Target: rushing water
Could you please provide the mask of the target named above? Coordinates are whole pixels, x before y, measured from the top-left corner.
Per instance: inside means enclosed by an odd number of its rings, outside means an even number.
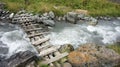
[[[36,53],[37,52],[34,48],[29,41],[30,40],[26,38],[25,39],[26,35],[22,30],[23,29],[21,29],[17,26],[11,24],[1,23],[0,24],[0,51],[1,49],[0,54],[0,58],[4,57],[7,58],[8,58],[12,55],[21,51],[25,51],[29,50]],[[4,50],[1,50],[2,49]]]
[[[72,44],[75,48],[79,45],[81,44],[90,43],[94,43],[103,45],[104,43],[104,45],[107,44],[111,44],[116,42],[120,42],[120,22],[119,20],[107,21],[101,21],[103,20],[99,21],[99,23],[95,26],[88,25],[87,23],[83,23],[75,24],[76,25],[72,24],[59,22],[57,22],[50,35],[51,41],[50,39],[51,44],[56,45]]]
[[[91,26],[85,23],[73,24],[62,22],[57,22],[55,26],[56,27],[53,27],[51,34],[49,34],[50,39],[50,43],[53,45],[58,45],[71,44],[76,48],[78,45],[88,43],[90,43],[103,44],[101,45],[106,44],[111,44],[115,42],[120,42],[120,21],[118,20],[114,20],[112,21],[99,21],[98,25],[96,26]],[[22,29],[21,29],[17,26],[11,24],[1,23],[0,24],[0,58],[5,57],[7,58],[16,53],[22,51],[30,50],[31,51],[37,53],[37,52],[34,47],[33,47],[29,41],[30,40],[26,38],[26,34],[24,33]]]

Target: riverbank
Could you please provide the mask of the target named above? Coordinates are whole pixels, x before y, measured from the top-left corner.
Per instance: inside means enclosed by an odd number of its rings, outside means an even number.
[[[110,1],[104,0],[93,0],[95,1],[91,0],[59,0],[61,1],[55,0],[33,0],[31,1],[27,0],[30,1],[26,4],[25,5],[24,0],[1,0],[1,2],[5,2],[7,6],[6,5],[6,9],[10,10],[11,11],[17,12],[19,10],[24,8],[25,9],[29,11],[33,11],[35,13],[41,13],[50,11],[54,11],[56,15],[63,15],[67,13],[68,12],[72,11],[76,9],[81,9],[88,10],[90,15],[95,16],[120,16],[120,4],[114,3]]]

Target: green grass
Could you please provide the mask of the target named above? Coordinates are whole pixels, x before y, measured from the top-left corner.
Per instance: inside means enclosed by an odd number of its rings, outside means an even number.
[[[120,54],[120,43],[117,43],[112,45],[106,46],[111,49],[112,49],[118,53]]]
[[[15,12],[23,8],[24,8],[29,11],[32,11],[36,13],[40,13],[47,12],[52,10],[53,11],[58,15],[62,15],[69,11],[71,11],[77,9],[83,9],[88,10],[90,15],[95,16],[120,16],[120,4],[113,3],[106,0],[29,0],[30,5],[29,3],[29,5],[25,5],[24,2],[24,0],[0,0],[1,1],[6,3],[7,5],[6,9],[8,9]],[[57,9],[54,8],[54,6],[57,6]]]

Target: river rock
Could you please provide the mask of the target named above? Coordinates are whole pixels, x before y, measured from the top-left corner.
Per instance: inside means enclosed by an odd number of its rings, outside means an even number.
[[[0,61],[5,59],[7,54],[8,54],[9,49],[5,43],[4,45],[2,41],[0,41]]]
[[[77,9],[73,12],[77,13],[77,19],[82,20],[83,20],[86,15],[88,15],[88,11],[87,10]]]
[[[0,61],[0,67],[10,67],[6,61]]]
[[[55,15],[53,11],[51,11],[48,13],[50,18],[54,19],[55,17]]]
[[[14,13],[11,13],[9,16],[10,20],[11,19],[14,17]]]
[[[5,3],[0,2],[0,9],[4,9],[5,5]]]
[[[77,18],[77,14],[74,12],[68,12],[66,18],[66,20],[74,24],[76,23]]]
[[[118,20],[120,20],[120,17],[117,17]]]
[[[32,61],[34,61],[36,57],[36,54],[33,53],[29,51],[24,51],[26,52],[20,52],[13,55],[9,58],[5,60],[7,66],[8,65],[10,67],[17,67],[15,66],[23,67]],[[0,63],[1,63],[1,62],[0,61]],[[0,65],[0,67],[1,67],[1,66]]]
[[[45,25],[54,26],[55,24],[56,23],[52,20],[44,20],[42,21]]]
[[[116,65],[120,62],[120,55],[111,49],[107,48],[104,46],[100,46],[93,44],[83,44],[85,45],[81,45],[77,50],[70,53],[68,57],[69,62],[72,63],[73,67],[89,67],[87,66],[92,67],[112,67]]]
[[[72,67],[72,65],[70,63],[66,62],[63,64],[63,67]]]
[[[60,49],[58,50],[62,53],[65,52],[69,52],[74,51],[74,47],[73,46],[69,44],[64,44],[66,45],[61,45]]]
[[[90,16],[89,21],[86,22],[90,25],[94,25],[93,26],[97,25],[98,21],[98,20],[92,17],[91,18]]]

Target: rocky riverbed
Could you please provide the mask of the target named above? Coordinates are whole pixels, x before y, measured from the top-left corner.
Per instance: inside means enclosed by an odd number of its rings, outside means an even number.
[[[96,18],[89,16],[87,16],[86,11],[83,11],[79,10],[76,12],[69,12],[65,15],[62,17],[55,16],[54,12],[51,11],[47,13],[41,14],[43,15],[38,14],[34,15],[31,13],[29,13],[24,10],[20,11],[17,13],[11,13],[2,9],[0,11],[0,67],[12,67],[16,65],[17,64],[22,64],[20,63],[27,64],[26,62],[22,62],[32,58],[37,56],[37,52],[35,48],[31,45],[30,40],[26,38],[26,34],[24,32],[19,26],[19,22],[26,22],[31,21],[35,23],[43,24],[44,25],[49,29],[50,33],[47,37],[50,37],[50,41],[49,42],[53,45],[59,45],[61,46],[59,50],[61,52],[66,52],[66,51],[70,53],[67,60],[66,59],[67,62],[60,67],[71,67],[71,63],[73,67],[112,67],[118,64],[120,59],[120,55],[111,49],[107,48],[106,45],[111,44],[118,42],[120,42],[120,21],[119,17],[116,19],[109,17],[96,17]],[[74,50],[75,48],[75,52]]]

